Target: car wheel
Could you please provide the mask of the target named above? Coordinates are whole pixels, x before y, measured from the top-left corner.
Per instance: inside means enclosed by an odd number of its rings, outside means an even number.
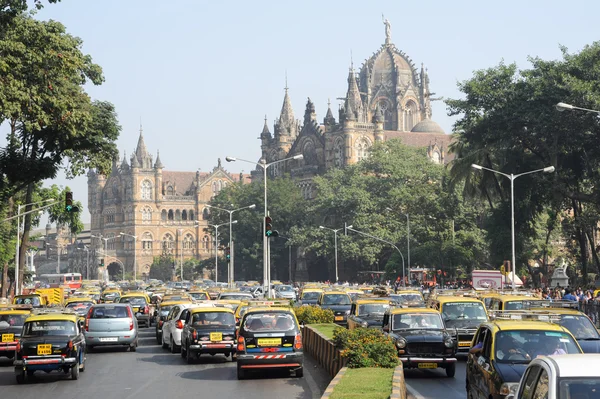
[[[237,368],[237,378],[238,380],[242,380],[246,378],[246,371],[239,366],[241,365],[238,365]]]
[[[455,363],[451,363],[447,365],[446,369],[446,373],[447,377],[452,378],[455,376],[456,369],[456,365]]]
[[[186,348],[182,340],[182,343],[180,347],[180,353],[182,358],[187,359],[187,350],[184,348]]]
[[[137,343],[134,342],[133,344],[129,346],[129,351],[132,352],[136,352],[137,350]]]
[[[189,347],[188,347],[186,351],[186,360],[187,364],[192,364],[194,360],[193,354],[190,352]]]
[[[27,375],[28,377],[32,377],[33,376],[35,371],[33,370],[27,370]]]
[[[176,352],[177,354],[177,349],[178,349],[173,339],[171,339],[170,349],[171,353],[175,354]]]
[[[18,384],[22,384],[26,383],[27,377],[26,371],[24,370],[17,370],[16,379],[16,380]]]
[[[78,380],[79,376],[79,363],[76,363],[71,369],[70,372],[72,381],[73,380]]]
[[[164,335],[162,338],[162,347],[163,349],[167,349],[168,347],[168,342],[167,344],[164,340]]]
[[[298,378],[302,378],[303,376],[303,367],[301,367],[295,370],[295,377]]]
[[[162,334],[158,334],[157,332],[156,337],[156,341],[159,346],[162,342]]]
[[[94,347],[92,345],[88,345],[87,348],[88,353],[91,353],[93,351]]]

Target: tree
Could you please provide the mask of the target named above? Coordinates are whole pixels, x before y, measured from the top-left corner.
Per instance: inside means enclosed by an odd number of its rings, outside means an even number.
[[[173,276],[174,270],[175,261],[173,257],[165,252],[158,257],[155,257],[153,262],[150,268],[149,275],[149,279],[156,279],[164,281],[171,281]]]

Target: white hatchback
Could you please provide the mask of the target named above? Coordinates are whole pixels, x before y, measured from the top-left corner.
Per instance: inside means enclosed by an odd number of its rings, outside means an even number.
[[[207,307],[214,307],[214,304],[210,303],[193,304],[189,304],[179,304],[173,306],[167,316],[162,328],[162,347],[165,349],[169,348],[172,353],[179,353],[180,349],[182,332],[185,325],[185,320],[190,308]]]
[[[522,377],[516,394],[507,396],[507,399],[535,399],[539,398],[548,399],[592,399],[600,397],[600,360],[600,354],[568,354],[564,355],[542,356],[531,361]]]

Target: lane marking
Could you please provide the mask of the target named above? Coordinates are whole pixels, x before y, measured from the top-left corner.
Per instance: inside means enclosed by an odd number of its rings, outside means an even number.
[[[306,371],[303,375],[306,382],[311,393],[313,398],[320,398],[322,393],[321,392],[318,386],[312,376],[310,370],[308,370],[305,366],[304,369]]]
[[[424,396],[420,393],[414,388],[407,383],[405,383],[408,393],[410,393],[414,399],[426,399],[428,398]]]

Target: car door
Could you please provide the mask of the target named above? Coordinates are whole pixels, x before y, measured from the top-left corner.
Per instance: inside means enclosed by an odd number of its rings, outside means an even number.
[[[472,384],[472,388],[475,392],[477,398],[488,398],[489,396],[488,382],[490,374],[489,369],[490,365],[489,348],[486,356],[486,346],[490,340],[491,333],[487,327],[481,327],[475,339],[475,345],[482,344],[482,350],[477,354],[469,354],[470,359],[469,363],[470,369],[470,384]]]
[[[356,317],[355,315],[357,306],[356,304],[352,304],[350,314],[348,318],[347,317],[348,329],[352,329],[356,328]]]
[[[179,312],[180,307],[176,305],[176,306],[173,307],[168,315],[164,325],[163,326],[163,342],[169,343],[171,339],[171,332],[176,316]]]
[[[520,384],[518,393],[517,398],[528,399],[532,399],[535,389],[535,385],[541,370],[541,367],[536,364],[528,367],[522,379],[522,384]]]
[[[495,390],[496,384],[495,378],[498,378],[498,373],[493,369],[492,356],[492,344],[494,336],[492,332],[486,328],[486,333],[483,342],[483,349],[482,354],[478,360],[477,364],[480,369],[481,375],[482,391],[484,395],[483,398],[489,398]]]

